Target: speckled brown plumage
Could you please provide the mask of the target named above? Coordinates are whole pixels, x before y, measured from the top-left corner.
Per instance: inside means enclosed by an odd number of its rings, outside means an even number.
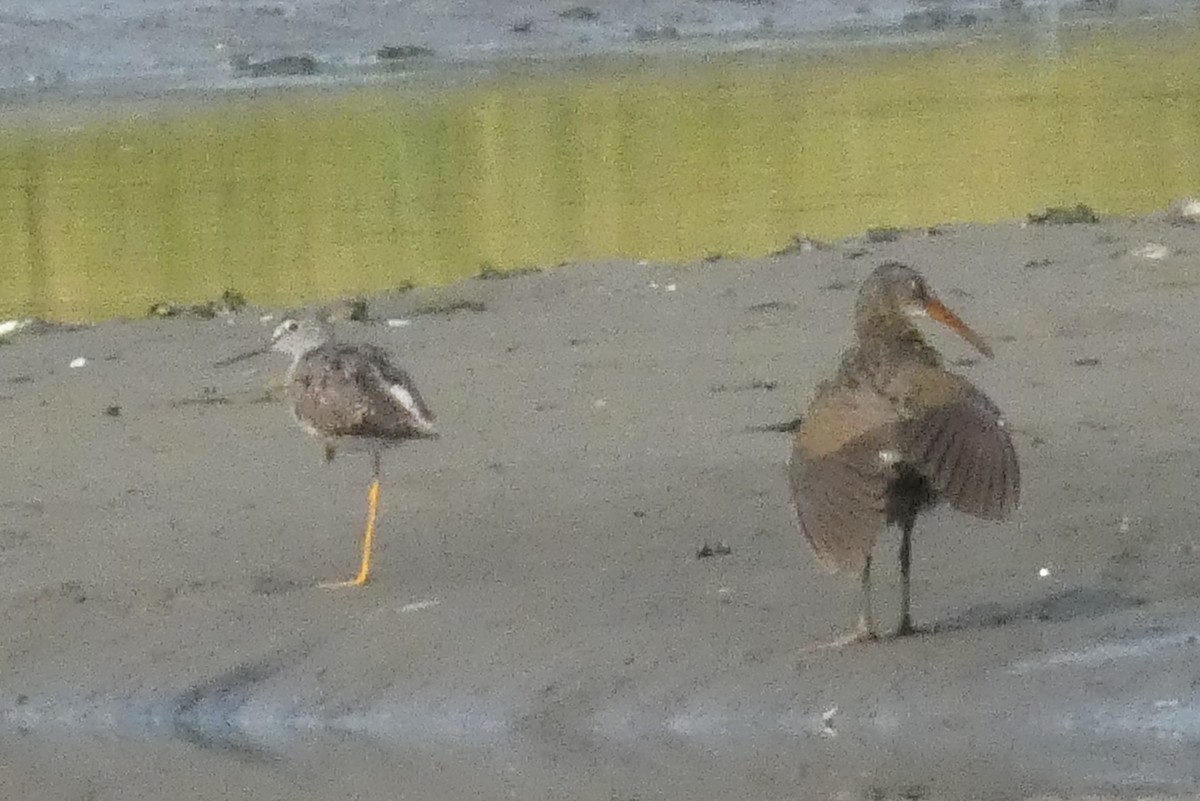
[[[290,371],[285,387],[297,421],[307,430],[331,443],[348,437],[387,442],[431,436],[435,417],[425,404],[411,376],[390,362],[386,352],[373,345],[326,342],[298,356]],[[412,403],[403,403],[396,395],[398,391],[407,392]]]

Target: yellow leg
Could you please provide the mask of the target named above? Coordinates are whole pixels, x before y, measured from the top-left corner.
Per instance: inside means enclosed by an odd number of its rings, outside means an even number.
[[[369,571],[380,487],[379,478],[375,477],[370,486],[368,494],[368,513],[366,526],[363,539],[360,571],[355,578],[347,581],[323,583],[319,585],[323,588],[354,587],[361,587],[367,583],[369,576]]]

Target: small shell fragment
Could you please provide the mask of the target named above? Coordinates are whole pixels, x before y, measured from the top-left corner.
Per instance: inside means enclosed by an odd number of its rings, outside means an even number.
[[[1148,243],[1131,250],[1131,255],[1135,257],[1151,260],[1161,260],[1166,258],[1171,255],[1170,249],[1165,245],[1158,243]]]
[[[391,328],[405,327],[410,326],[412,321],[408,319],[394,318],[386,319],[386,325]]]
[[[1178,222],[1182,222],[1193,223],[1200,222],[1200,199],[1193,197],[1181,197],[1173,201],[1168,208],[1168,217]]]
[[[440,599],[426,599],[405,604],[400,608],[400,612],[405,613],[411,613],[435,607],[440,604]]]
[[[5,336],[20,330],[28,325],[31,321],[27,319],[23,320],[17,319],[0,322],[0,337]]]
[[[84,367],[87,363],[87,359],[81,356],[74,359],[68,364],[71,369],[76,369]]]
[[[1039,577],[1044,578],[1049,577],[1051,571],[1045,567],[1041,567],[1038,572]]]
[[[835,705],[821,714],[822,725],[821,735],[828,737],[837,737],[837,732],[833,725],[833,720],[838,711],[838,706]]]

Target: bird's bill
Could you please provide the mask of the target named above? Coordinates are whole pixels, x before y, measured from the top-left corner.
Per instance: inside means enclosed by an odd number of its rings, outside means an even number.
[[[987,358],[992,358],[994,354],[991,348],[984,339],[965,323],[939,300],[933,299],[926,302],[925,311],[929,317],[943,324],[961,336]]]
[[[256,349],[249,351],[218,361],[213,364],[214,367],[225,367],[265,353],[269,350],[269,347],[261,347]]]

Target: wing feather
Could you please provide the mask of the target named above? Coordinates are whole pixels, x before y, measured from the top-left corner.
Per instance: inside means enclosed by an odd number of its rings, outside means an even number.
[[[989,398],[963,378],[931,368],[928,373],[913,380],[906,405],[912,412],[902,426],[902,449],[907,459],[930,483],[938,497],[960,510],[985,519],[1004,519],[1015,509],[1019,501],[1019,470],[1017,456],[1003,416]]]
[[[401,439],[432,435],[434,415],[425,404],[410,376],[389,361],[386,352],[373,346],[331,344],[307,353],[295,366],[288,389],[297,419],[316,433],[327,437],[358,436],[388,439]]]
[[[879,534],[887,525],[887,488],[895,474],[894,427],[897,420],[895,409],[877,394],[863,389],[842,386],[826,390],[818,396],[795,436],[789,467],[789,477],[797,523],[823,566],[831,572],[861,569]]]

